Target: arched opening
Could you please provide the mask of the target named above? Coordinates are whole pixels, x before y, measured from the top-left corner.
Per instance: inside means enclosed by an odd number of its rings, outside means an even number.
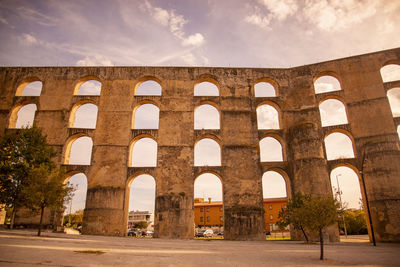
[[[267,82],[259,82],[254,85],[254,91],[255,97],[274,97],[276,96],[276,92],[275,88],[271,83]]]
[[[28,128],[33,126],[35,115],[37,108],[36,104],[27,104],[25,105],[21,105],[17,106],[12,110],[9,122],[9,128],[18,128],[16,129],[24,128],[28,127]]]
[[[361,191],[359,176],[354,170],[356,168],[350,168],[346,166],[341,166],[333,169],[331,173],[330,178],[333,195],[339,202],[344,213],[340,216],[339,225],[340,236],[355,235],[367,235],[368,233],[366,216],[366,212],[364,209],[364,202]]]
[[[217,175],[208,172],[200,175],[194,180],[194,213],[195,235],[200,238],[207,237],[220,237],[222,238],[224,226],[223,190],[221,180]],[[205,232],[206,229],[212,229],[212,231]]]
[[[290,238],[290,234],[289,227],[284,228],[280,228],[277,224],[279,220],[279,213],[282,208],[286,207],[287,203],[287,191],[288,191],[284,177],[279,173],[275,171],[268,171],[263,174],[262,178],[263,196],[263,202],[265,214],[265,229],[267,234],[267,238]]]
[[[400,140],[400,125],[397,126],[397,132]]]
[[[130,148],[129,167],[157,167],[157,142],[153,139],[149,137],[141,137],[134,140],[131,144]]]
[[[259,142],[260,148],[260,161],[263,162],[279,162],[283,161],[283,151],[281,143],[276,139],[272,137],[265,137]]]
[[[399,117],[400,115],[400,87],[398,87],[396,88],[390,89],[387,93],[387,95],[390,105],[393,117]]]
[[[76,86],[74,93],[74,95],[83,95],[100,96],[101,92],[102,83],[96,80],[90,79],[91,80],[86,80],[78,83]]]
[[[162,88],[159,82],[158,82],[154,80],[145,80],[147,81],[140,82],[136,85],[135,94],[135,95],[140,96],[148,96],[152,95],[157,96],[161,96],[162,94]]]
[[[197,83],[194,87],[194,96],[219,96],[219,90],[217,85],[216,84],[209,81],[205,81],[203,82]]]
[[[159,109],[156,105],[148,103],[146,103],[138,106],[134,111],[133,123],[132,124],[133,129],[158,129],[159,125]]]
[[[78,128],[95,129],[97,120],[98,108],[95,104],[89,103],[85,102],[87,103],[81,103],[77,104],[73,107],[71,111],[70,122],[70,127],[73,128]]]
[[[91,156],[92,152],[93,142],[91,138],[82,134],[77,134],[79,135],[72,136],[67,142],[65,151],[65,155],[64,164],[75,165],[91,165]]]
[[[388,64],[380,69],[381,75],[383,82],[387,82],[398,81],[400,80],[400,65],[396,64]]]
[[[204,104],[195,108],[194,113],[194,129],[220,129],[220,118],[219,111],[212,105],[208,104]]]
[[[87,177],[82,173],[75,173],[66,179],[65,184],[67,182],[75,188],[75,191],[73,192],[73,196],[70,201],[64,203],[64,207],[63,226],[73,228],[80,230],[81,229],[86,202],[87,190]],[[77,232],[75,231],[71,230],[66,233],[73,232]]]
[[[129,187],[129,198],[128,221],[128,236],[139,237],[152,237],[154,229],[155,208],[155,204],[156,184],[155,179],[151,175],[145,174],[141,174],[132,179],[128,185]]]
[[[258,128],[259,130],[266,129],[280,129],[279,118],[279,114],[276,108],[271,105],[267,104],[263,104],[259,106],[258,106],[256,110],[257,116],[257,122]]]
[[[327,126],[343,124],[347,124],[348,123],[346,110],[345,106],[342,101],[335,99],[330,98],[321,102],[319,106],[320,113],[322,125],[323,127]]]
[[[326,76],[321,76],[314,81],[314,85],[315,93],[317,94],[329,92],[338,91],[342,90],[341,87],[339,80],[333,76],[325,75]]]
[[[331,160],[349,158],[354,158],[354,148],[352,140],[349,136],[343,133],[339,132],[334,132],[326,136],[324,141],[325,145],[327,160]]]
[[[42,83],[40,80],[36,80],[34,81],[29,81],[21,83],[17,88],[16,95],[17,96],[39,96],[41,95],[42,87]]]
[[[221,149],[219,143],[214,140],[210,138],[203,138],[196,143],[194,147],[194,165],[197,166],[221,166]]]

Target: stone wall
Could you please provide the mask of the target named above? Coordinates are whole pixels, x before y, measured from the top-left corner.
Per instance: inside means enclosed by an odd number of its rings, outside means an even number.
[[[67,165],[68,171],[84,172],[88,179],[88,188],[83,229],[84,234],[125,235],[127,230],[129,189],[128,184],[135,176],[145,173],[152,175],[156,182],[155,237],[188,239],[193,237],[193,186],[195,178],[201,173],[210,172],[217,174],[222,180],[225,223],[225,238],[233,240],[263,240],[265,235],[262,188],[262,174],[268,170],[278,170],[285,178],[291,195],[297,192],[310,193],[318,195],[331,194],[329,171],[338,166],[349,166],[364,177],[377,241],[400,241],[400,161],[399,138],[395,129],[400,121],[393,119],[386,92],[395,83],[383,84],[379,69],[389,61],[400,62],[400,48],[288,69],[189,67],[0,67],[0,136],[7,131],[12,109],[20,103],[35,103],[38,108],[35,118],[35,124],[43,129],[50,144],[60,151],[58,162],[63,164],[67,141],[74,134],[83,133],[93,139],[92,161],[90,166]],[[158,149],[157,167],[136,168],[128,167],[129,145],[134,138],[145,134],[150,135],[157,141]],[[337,129],[348,132],[353,137],[355,148],[355,158],[327,161],[323,143],[325,135]],[[221,144],[222,165],[214,167],[194,167],[194,144],[203,136],[211,136]],[[70,111],[76,102],[90,100],[98,106],[97,127],[93,130],[69,128]],[[348,125],[322,127],[318,106],[321,101],[332,96],[343,101],[347,109]],[[151,101],[160,107],[159,130],[131,130],[133,110],[142,101]],[[212,101],[220,112],[220,130],[194,130],[193,112],[196,105]],[[284,152],[284,162],[260,162],[259,142],[263,137],[272,135],[281,139]],[[277,107],[280,113],[280,130],[257,130],[256,108],[263,103],[271,103]],[[96,77],[102,84],[101,96],[73,96],[74,87],[86,77]],[[324,74],[334,75],[340,81],[342,90],[315,95],[313,80]],[[44,83],[40,97],[15,96],[18,85],[34,76]],[[162,96],[134,96],[136,83],[149,78],[159,81],[162,87]],[[198,81],[214,80],[219,88],[219,97],[193,96],[193,87]],[[272,81],[276,85],[277,97],[254,98],[254,83],[264,80]],[[331,241],[338,240],[338,234],[334,227],[328,231]]]

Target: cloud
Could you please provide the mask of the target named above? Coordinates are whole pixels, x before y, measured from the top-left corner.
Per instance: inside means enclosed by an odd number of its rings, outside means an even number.
[[[244,21],[249,23],[260,27],[265,29],[269,28],[269,23],[270,25],[271,18],[267,16],[263,16],[259,14],[253,14],[245,17]]]
[[[200,33],[196,33],[185,37],[186,34],[183,29],[184,25],[188,23],[188,20],[185,19],[183,15],[177,14],[175,10],[168,10],[158,7],[154,7],[150,2],[146,0],[140,8],[149,13],[153,19],[163,26],[168,27],[170,32],[176,37],[181,40],[181,44],[184,46],[198,46],[204,43],[204,36]]]
[[[76,64],[78,66],[114,66],[114,65],[111,60],[101,55],[94,55],[90,56],[87,56],[83,59],[77,61]]]
[[[57,19],[53,17],[49,16],[46,15],[34,9],[25,6],[17,7],[17,11],[22,18],[30,20],[38,24],[45,26],[52,26],[56,25],[57,21]]]
[[[306,0],[303,12],[304,18],[309,22],[316,25],[320,29],[326,31],[337,31],[348,28],[354,24],[363,22],[364,20],[373,16],[377,11],[377,7],[381,4],[380,0],[375,1],[361,0],[363,1],[349,0],[338,1],[318,0]]]
[[[20,41],[25,45],[29,45],[27,46],[38,44],[38,41],[33,35],[29,34],[24,34],[22,35],[24,36],[20,37]]]
[[[284,20],[285,19],[289,16],[294,14],[298,9],[297,1],[293,0],[259,0],[259,2],[265,6],[272,15],[272,16],[280,21]]]

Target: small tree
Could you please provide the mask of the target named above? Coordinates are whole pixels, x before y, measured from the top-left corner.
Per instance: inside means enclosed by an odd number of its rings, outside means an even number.
[[[279,220],[276,224],[280,227],[287,227],[290,223],[293,227],[293,228],[297,230],[301,230],[307,243],[309,242],[309,240],[304,228],[303,224],[302,209],[304,197],[301,193],[297,193],[290,199],[289,199],[285,209],[283,207],[279,213]]]
[[[332,196],[328,195],[319,197],[311,195],[305,195],[302,208],[303,215],[303,219],[302,223],[309,231],[315,234],[319,234],[320,244],[320,260],[323,260],[324,254],[324,243],[323,230],[329,226],[335,224],[338,219],[338,215],[337,210],[339,209],[340,205]]]
[[[23,188],[23,193],[26,197],[27,201],[26,206],[33,211],[40,211],[40,219],[37,236],[40,236],[42,226],[44,211],[45,208],[55,209],[58,210],[63,208],[63,204],[71,198],[74,188],[68,184],[66,185],[63,184],[63,179],[65,176],[64,171],[56,168],[51,168],[46,165],[40,165],[39,167],[31,170],[30,177],[30,183]]]
[[[6,133],[0,141],[0,203],[5,204],[6,207],[12,210],[10,225],[11,230],[13,228],[15,216],[18,209],[26,206],[27,201],[26,196],[23,192],[23,188],[30,183],[30,175],[32,170],[42,165],[46,165],[51,168],[55,168],[55,164],[51,160],[57,154],[52,148],[47,145],[46,141],[46,137],[42,135],[41,129],[35,127],[31,128],[24,128],[17,131],[13,131]]]
[[[140,221],[135,223],[134,224],[134,228],[146,229],[148,227],[148,223],[145,221]]]

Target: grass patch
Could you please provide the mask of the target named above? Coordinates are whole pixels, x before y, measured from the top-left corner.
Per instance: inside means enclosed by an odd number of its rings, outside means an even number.
[[[100,255],[105,253],[104,251],[96,250],[82,250],[80,251],[75,251],[73,252],[80,253],[91,254]]]

